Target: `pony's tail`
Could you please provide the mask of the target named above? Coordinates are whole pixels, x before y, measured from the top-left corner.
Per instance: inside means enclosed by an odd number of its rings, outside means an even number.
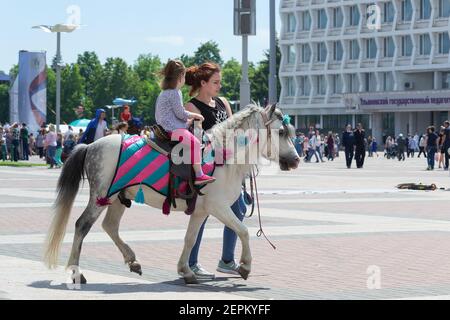
[[[57,188],[58,195],[53,206],[53,209],[55,213],[49,230],[47,236],[45,246],[44,262],[47,267],[51,269],[57,267],[58,261],[59,250],[64,238],[67,224],[69,219],[72,206],[79,188],[80,181],[84,178],[84,166],[86,154],[88,146],[84,144],[80,144],[74,149],[64,165],[58,181]]]

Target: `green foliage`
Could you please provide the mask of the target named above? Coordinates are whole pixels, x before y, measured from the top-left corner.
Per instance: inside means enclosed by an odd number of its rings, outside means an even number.
[[[9,121],[9,88],[8,84],[0,84],[0,123],[5,123],[8,119]]]
[[[236,59],[232,59],[226,62],[222,70],[222,92],[223,96],[227,98],[228,100],[233,101],[239,100],[240,94],[240,82],[242,77],[241,74],[242,71],[240,63]]]
[[[133,65],[128,65],[122,58],[108,58],[103,66],[95,52],[84,52],[78,56],[77,62],[63,67],[61,74],[61,122],[69,123],[76,119],[75,108],[82,104],[85,109],[85,116],[89,118],[93,117],[97,108],[103,108],[107,105],[111,105],[113,100],[117,97],[126,98],[134,98],[139,101],[131,110],[134,116],[142,117],[146,124],[154,123],[155,106],[157,98],[160,92],[160,77],[159,72],[165,64],[157,55],[147,54],[140,55]],[[193,56],[183,55],[178,58],[188,67],[195,64],[201,64],[207,61],[211,61],[221,65],[223,78],[222,85],[222,95],[231,101],[239,100],[241,73],[241,64],[235,59],[224,62],[221,56],[218,44],[212,40],[200,45]],[[252,99],[263,104],[268,95],[269,55],[266,51],[265,59],[256,65],[249,63],[249,77],[251,84]],[[47,123],[55,123],[56,87],[56,77],[55,70],[47,66]],[[0,84],[0,123],[9,120],[9,103],[8,84]],[[184,87],[182,91],[185,103],[190,99],[188,87]],[[9,72],[13,76],[18,75],[18,65],[14,65]],[[278,47],[277,56],[278,67],[281,59],[281,54]],[[108,111],[108,117],[112,116]]]
[[[221,56],[220,51],[218,44],[214,41],[209,41],[205,43],[202,43],[192,57],[184,54],[179,58],[187,68],[193,65],[200,65],[206,62],[212,62],[216,63],[221,66],[225,63],[224,62]]]
[[[270,61],[270,55],[269,51],[265,51],[265,57],[258,65],[254,70],[254,74],[249,73],[249,77],[251,85],[251,98],[262,105],[263,105],[266,100],[268,100],[269,90],[268,85],[269,87]],[[277,44],[277,56],[276,54],[277,68],[278,71],[280,65],[281,59],[281,52],[279,47]],[[281,85],[277,77],[277,96],[280,96],[281,89]]]
[[[80,72],[80,68],[78,64],[73,64],[65,67],[62,72],[61,79],[62,77],[61,86],[61,115],[62,123],[69,123],[73,121],[75,117],[74,108],[79,105],[83,101],[85,94],[85,84],[86,80],[81,76]]]

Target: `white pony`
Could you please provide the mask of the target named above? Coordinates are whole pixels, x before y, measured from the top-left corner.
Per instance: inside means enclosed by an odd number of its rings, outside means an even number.
[[[90,145],[78,145],[65,164],[58,182],[58,194],[55,204],[55,214],[47,236],[44,261],[49,268],[58,266],[58,256],[74,200],[79,189],[79,184],[85,173],[89,182],[90,192],[89,203],[81,216],[77,221],[72,249],[67,266],[73,268],[79,266],[82,243],[91,228],[105,208],[97,205],[97,199],[105,196],[113,179],[121,145],[121,135],[112,135],[101,139]],[[250,274],[252,258],[249,243],[249,234],[247,228],[234,214],[230,207],[240,195],[242,181],[252,168],[253,163],[248,162],[240,164],[230,164],[226,162],[224,166],[217,166],[214,172],[215,182],[206,186],[202,191],[205,195],[198,198],[195,210],[191,216],[185,237],[183,250],[176,269],[188,284],[197,283],[197,279],[188,264],[188,258],[197,238],[199,229],[207,216],[211,214],[235,232],[242,242],[242,250],[239,273],[246,280]],[[278,161],[281,169],[286,171],[298,167],[300,159],[292,142],[293,127],[289,123],[289,118],[273,105],[265,109],[251,104],[245,109],[212,129],[211,141],[214,147],[222,147],[225,140],[226,132],[239,130],[256,132],[257,136],[246,147],[246,154],[252,153],[269,160]],[[142,275],[141,266],[137,261],[135,254],[131,249],[119,236],[119,224],[126,207],[121,203],[117,194],[112,196],[102,226],[120,250],[131,271]],[[150,188],[143,186],[146,205],[161,209],[166,198]],[[127,199],[133,199],[138,191],[139,185],[124,190]],[[183,211],[187,208],[183,200],[179,202],[175,211]],[[81,274],[79,281],[86,283],[85,277]]]

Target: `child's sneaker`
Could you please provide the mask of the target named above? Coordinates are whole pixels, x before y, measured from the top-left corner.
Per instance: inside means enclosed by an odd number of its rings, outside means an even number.
[[[205,174],[201,175],[203,176],[197,177],[196,178],[194,184],[197,185],[202,185],[214,182],[216,179],[213,177],[209,176]]]

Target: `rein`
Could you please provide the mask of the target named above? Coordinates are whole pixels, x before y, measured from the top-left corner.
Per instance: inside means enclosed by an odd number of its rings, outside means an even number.
[[[254,167],[252,167],[250,178],[251,198],[253,199],[252,204],[252,209],[250,215],[246,218],[249,218],[253,216],[255,205],[255,198],[256,200],[258,213],[258,217],[259,223],[260,228],[257,233],[257,237],[261,237],[262,234],[265,238],[267,240],[274,250],[276,250],[276,246],[268,239],[263,230],[262,226],[260,209],[258,192],[256,180],[256,174],[254,170]],[[244,191],[246,188],[244,183],[244,185]]]

